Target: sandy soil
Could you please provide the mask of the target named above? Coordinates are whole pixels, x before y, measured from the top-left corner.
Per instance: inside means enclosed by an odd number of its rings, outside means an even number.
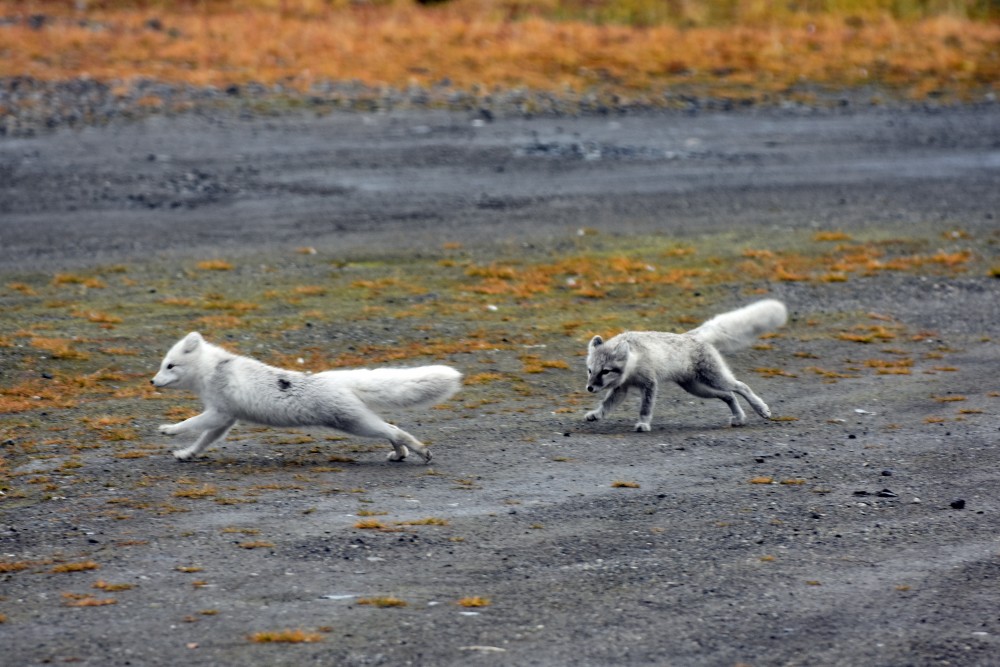
[[[96,447],[78,454],[86,477],[57,499],[11,498],[0,504],[2,561],[29,565],[0,575],[3,664],[653,665],[991,665],[1000,653],[998,426],[1000,281],[981,270],[958,276],[884,272],[842,283],[778,282],[765,286],[793,312],[785,343],[732,355],[732,365],[779,414],[797,418],[726,428],[726,407],[665,389],[650,433],[631,433],[634,405],[595,425],[584,422],[578,340],[552,341],[546,354],[565,357],[574,368],[536,378],[530,401],[509,394],[471,418],[448,410],[408,416],[399,423],[434,445],[435,465],[393,464],[359,442],[339,473],[292,465],[253,428],[196,463],[176,463],[155,428],[164,415],[142,414],[142,439],[162,446],[157,455],[123,461]],[[560,253],[588,229],[596,240],[734,234],[764,247],[791,231],[812,228],[932,238],[958,230],[987,266],[996,266],[1000,204],[1000,113],[993,107],[953,110],[672,115],[485,120],[471,115],[426,113],[256,119],[192,115],[0,141],[0,265],[4,284],[29,275],[118,263],[176,273],[193,258],[286,256],[302,245],[333,259],[434,254],[446,240],[478,253]],[[814,358],[846,360],[859,354],[851,342],[808,337],[809,320],[833,315],[865,318],[874,311],[908,334],[892,344],[916,360],[910,376],[865,372],[834,382],[807,370]],[[197,489],[212,484],[244,502],[191,502],[170,496],[179,478]],[[264,644],[247,641],[248,634],[286,628],[318,633],[321,642]],[[51,472],[53,459],[16,455],[7,460],[10,473]],[[52,563],[89,561],[101,569],[57,574]],[[13,376],[14,353],[0,348],[3,384]],[[117,600],[105,606],[70,607],[85,594]],[[361,508],[390,530],[357,529]],[[407,606],[383,608],[358,601],[392,595]],[[136,504],[122,518],[106,511],[120,497]],[[97,580],[133,584],[121,592],[91,589]],[[156,365],[170,338],[135,364]],[[778,366],[788,374],[759,378],[756,366]],[[733,308],[747,298],[735,293],[711,310]],[[488,597],[488,607],[462,607],[458,599]],[[328,322],[323,333],[353,331],[349,323]],[[402,525],[432,516],[447,525]],[[164,501],[185,511],[148,511]]]

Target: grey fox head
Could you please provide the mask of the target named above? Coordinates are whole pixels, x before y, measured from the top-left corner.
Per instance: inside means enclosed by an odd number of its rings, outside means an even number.
[[[162,361],[159,371],[151,380],[151,384],[157,387],[169,387],[181,389],[192,389],[198,378],[199,356],[202,346],[207,344],[198,332],[192,332],[175,344],[166,355]]]
[[[587,366],[588,376],[587,391],[592,393],[617,386],[624,380],[629,354],[629,345],[624,342],[618,345],[605,344],[601,336],[595,336],[590,342],[588,348]]]

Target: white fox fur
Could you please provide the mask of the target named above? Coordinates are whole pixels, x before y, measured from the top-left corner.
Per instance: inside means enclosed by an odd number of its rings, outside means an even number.
[[[389,460],[402,461],[412,449],[427,463],[432,459],[429,450],[411,434],[382,420],[373,409],[425,407],[444,401],[457,392],[461,384],[461,373],[450,367],[438,365],[420,367],[338,370],[310,374],[273,367],[251,358],[236,355],[208,342],[198,332],[192,332],[175,344],[165,356],[158,372],[150,382],[157,387],[193,390],[204,403],[204,413],[178,423],[160,425],[160,432],[167,435],[198,433],[193,445],[172,452],[179,461],[191,459],[225,436],[237,420],[278,427],[324,426],[359,436],[388,439],[394,448]]]
[[[719,352],[732,351],[749,346],[756,337],[765,332],[782,326],[787,320],[787,310],[782,302],[772,299],[766,299],[714,317],[695,329],[682,334],[634,331],[625,332],[605,341],[598,335],[589,342],[587,362],[589,392],[609,391],[598,407],[584,415],[588,421],[596,421],[604,417],[625,398],[629,390],[634,387],[643,391],[639,419],[635,426],[635,431],[649,431],[659,383],[673,381],[693,395],[705,398],[717,398],[726,402],[732,412],[731,424],[738,427],[746,423],[746,416],[736,398],[736,393],[743,397],[761,417],[770,418],[770,408],[745,384],[736,379]]]

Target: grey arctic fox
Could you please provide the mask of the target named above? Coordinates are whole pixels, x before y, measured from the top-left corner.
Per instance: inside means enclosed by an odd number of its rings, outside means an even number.
[[[205,404],[203,413],[178,423],[161,425],[159,431],[165,435],[198,434],[194,444],[172,452],[179,461],[191,459],[225,436],[237,420],[278,427],[323,426],[364,437],[388,439],[394,449],[388,460],[402,461],[412,449],[427,463],[431,460],[431,452],[412,435],[380,418],[374,409],[426,407],[446,400],[460,389],[462,373],[448,366],[434,365],[410,368],[391,368],[334,370],[311,374],[273,367],[247,357],[239,356],[208,342],[198,332],[192,332],[176,343],[167,353],[151,383],[157,387],[193,390]]]
[[[749,346],[759,335],[782,326],[787,320],[787,309],[781,301],[766,298],[736,310],[718,315],[693,330],[679,334],[661,332],[627,331],[605,341],[598,335],[589,342],[587,362],[588,377],[587,390],[592,393],[607,390],[606,395],[596,409],[586,413],[585,417],[589,422],[602,419],[625,398],[631,387],[642,391],[639,419],[635,426],[635,431],[649,431],[658,387],[665,382],[674,382],[691,394],[705,398],[717,398],[725,402],[732,412],[731,425],[740,426],[746,423],[746,416],[735,396],[741,395],[762,418],[771,418],[770,409],[746,384],[736,379],[721,354]]]

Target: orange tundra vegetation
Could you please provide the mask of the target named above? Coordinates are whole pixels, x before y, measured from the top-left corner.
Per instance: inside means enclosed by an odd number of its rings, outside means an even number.
[[[791,3],[724,0],[673,3],[644,0],[453,0],[426,7],[409,0],[0,0],[5,17],[45,16],[46,21],[11,20],[0,28],[0,77],[29,76],[51,81],[86,76],[124,86],[135,77],[213,86],[258,82],[303,92],[325,81],[358,81],[371,87],[431,86],[446,79],[454,88],[485,94],[499,86],[569,94],[614,94],[629,100],[662,103],[662,93],[674,89],[758,100],[789,93],[803,82],[835,87],[877,84],[911,99],[943,94],[960,99],[996,90],[1000,81],[1000,26],[995,22],[996,4],[982,1],[843,0],[803,3],[810,10],[790,8]]]

